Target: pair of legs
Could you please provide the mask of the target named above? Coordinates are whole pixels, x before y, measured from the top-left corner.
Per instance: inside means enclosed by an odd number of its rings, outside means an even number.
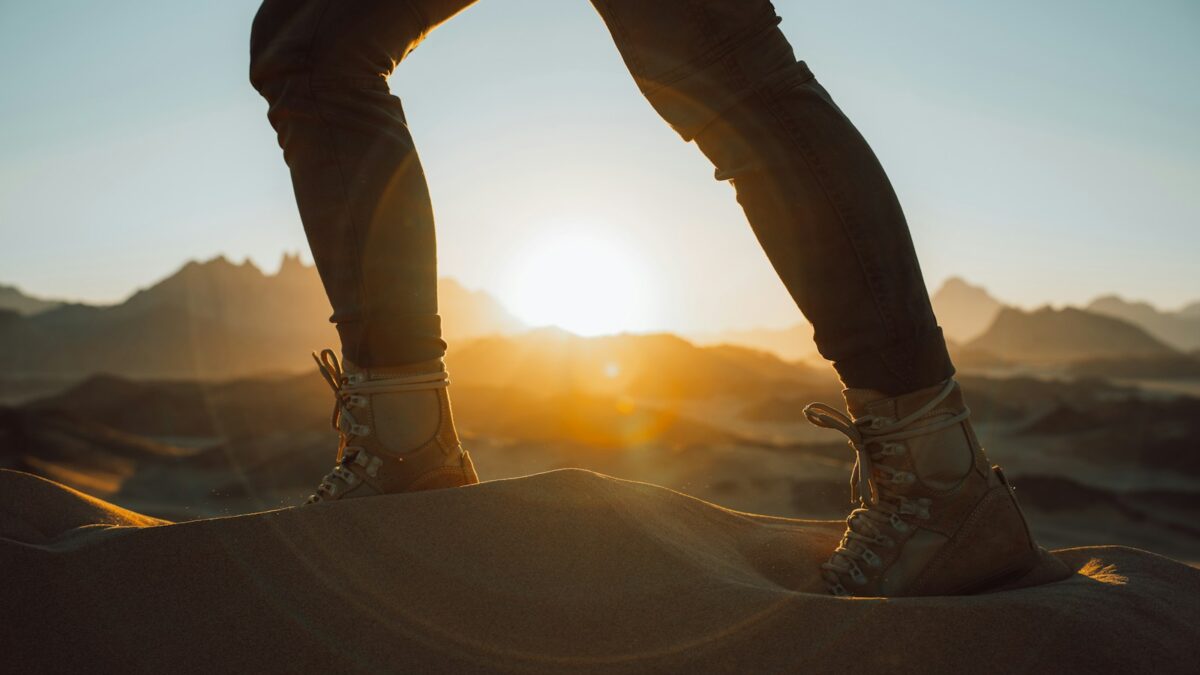
[[[593,0],[641,92],[682,138],[695,142],[715,166],[717,179],[730,181],[756,235],[799,308],[814,325],[817,345],[848,386],[898,395],[945,381],[954,373],[933,314],[902,210],[887,178],[871,149],[803,62],[797,61],[768,0]],[[255,20],[251,40],[251,81],[270,103],[269,112],[293,178],[298,205],[316,264],[332,304],[345,358],[363,367],[404,365],[439,358],[444,352],[437,311],[434,221],[424,176],[400,102],[388,90],[387,77],[430,31],[475,0],[266,0]]]
[[[859,506],[821,575],[827,591],[841,595],[905,595],[965,592],[1023,572],[1036,560],[1036,549],[1003,474],[992,470],[975,438],[941,334],[936,324],[902,211],[884,172],[867,144],[790,47],[768,0],[593,0],[640,90],[671,127],[711,159],[718,179],[731,181],[751,226],[795,301],[814,326],[817,345],[847,386],[848,416],[820,403],[804,410],[811,422],[846,433],[857,456],[855,476]],[[334,420],[341,439],[337,464],[311,501],[466,485],[478,481],[468,454],[461,448],[451,422],[437,309],[434,223],[425,180],[399,100],[389,94],[386,77],[433,28],[471,4],[472,0],[265,0],[253,26],[251,80],[270,103],[269,115],[291,170],[300,212],[339,329],[346,369],[328,349],[317,360],[336,397]]]

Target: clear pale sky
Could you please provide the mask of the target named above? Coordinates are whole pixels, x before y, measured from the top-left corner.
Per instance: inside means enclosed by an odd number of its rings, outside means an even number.
[[[930,287],[959,274],[1020,305],[1079,303],[1110,291],[1172,307],[1200,297],[1200,8],[1196,0],[963,2],[959,0],[822,2],[777,1],[791,43],[873,144],[903,200]],[[274,270],[282,252],[306,249],[284,165],[262,102],[247,82],[247,44],[253,0],[160,1],[0,0],[0,280],[41,295],[113,302],[171,272],[185,260],[223,254]],[[627,328],[689,331],[792,323],[800,318],[760,252],[727,184],[714,182],[707,160],[673,134],[637,93],[599,18],[585,0],[484,0],[433,34],[394,75],[391,87],[403,99],[434,195],[442,273],[507,299],[516,271],[551,233],[578,230],[600,237],[628,257],[649,311]]]

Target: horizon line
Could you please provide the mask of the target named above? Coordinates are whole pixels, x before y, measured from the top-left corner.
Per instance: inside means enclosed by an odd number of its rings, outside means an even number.
[[[278,256],[279,263],[272,269],[255,261],[252,256],[245,255],[239,263],[230,254],[219,252],[207,258],[199,256],[186,258],[170,272],[143,285],[139,284],[119,298],[102,300],[38,294],[15,281],[0,279],[0,289],[11,289],[30,299],[42,302],[99,307],[111,307],[123,304],[139,293],[154,287],[177,274],[190,265],[206,265],[223,262],[235,267],[250,267],[267,278],[280,276],[289,261],[296,261],[302,268],[315,270],[315,263],[306,258],[307,251],[282,249]],[[1079,304],[1068,302],[1056,303],[1051,300],[1044,300],[1033,303],[1015,303],[996,297],[985,285],[971,281],[964,274],[956,273],[945,276],[935,288],[927,286],[931,298],[952,281],[958,281],[974,289],[981,290],[1003,306],[1030,312],[1046,308],[1058,310],[1069,308],[1087,309],[1090,305],[1102,299],[1113,298],[1128,304],[1143,304],[1163,314],[1177,314],[1200,304],[1200,292],[1191,300],[1185,301],[1177,307],[1170,308],[1147,299],[1129,297],[1113,290],[1097,292],[1087,303]],[[741,332],[786,330],[811,324],[801,315],[800,320],[786,325],[761,324],[750,326],[727,326],[715,332]],[[469,286],[452,274],[439,274],[438,279],[453,282],[468,291],[483,293],[512,313],[502,300],[491,289]],[[712,332],[696,331],[676,331],[664,329],[645,331],[623,331],[632,334],[650,334],[658,332],[670,332],[675,334],[703,336]]]

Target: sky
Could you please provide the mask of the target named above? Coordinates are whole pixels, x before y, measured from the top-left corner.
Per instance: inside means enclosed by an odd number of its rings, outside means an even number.
[[[965,3],[960,0],[809,2],[781,0],[775,3],[798,57],[805,60],[872,144],[901,196],[930,287],[958,274],[1017,305],[1082,303],[1110,291],[1172,309],[1200,296],[1200,4],[1192,0]],[[440,272],[536,313],[538,274],[572,274],[571,269],[537,267],[551,241],[600,241],[625,276],[610,302],[637,310],[609,313],[622,329],[691,332],[788,325],[801,319],[759,248],[727,184],[717,182],[701,153],[675,136],[637,92],[596,12],[584,0],[484,0],[433,33],[393,75],[428,176],[438,224]],[[262,101],[246,80],[249,26],[257,3],[240,0],[194,2],[49,0],[0,3],[0,281],[41,296],[113,303],[169,274],[186,260],[223,255],[274,270],[285,251],[307,252],[287,173]]]

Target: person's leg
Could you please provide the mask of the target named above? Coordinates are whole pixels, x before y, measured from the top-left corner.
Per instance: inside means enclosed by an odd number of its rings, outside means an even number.
[[[750,223],[786,287],[814,328],[818,349],[833,364],[846,385],[897,394],[941,382],[954,374],[942,335],[936,323],[905,220],[894,191],[870,147],[802,62],[796,60],[772,6],[766,0],[594,0],[635,80],[652,105],[685,140],[694,141],[715,165],[717,179],[731,181]]]
[[[328,295],[341,341],[344,365],[330,349],[322,353],[317,363],[337,398],[334,420],[339,434],[338,464],[309,501],[462,485],[478,482],[469,457],[461,448],[453,424],[442,357],[445,351],[437,312],[434,222],[426,183],[399,100],[388,92],[387,76],[433,28],[470,4],[474,0],[266,0],[255,17],[251,37],[251,83],[269,101],[269,116],[291,172],[297,202],[316,265]]]
[[[436,296],[436,257],[433,215],[423,171],[399,99],[390,94],[386,78],[432,29],[475,0],[266,0],[255,18],[251,35],[251,82],[269,103],[269,116],[291,172],[297,204],[317,267],[330,300],[345,358],[360,366],[409,364],[443,356]]]
[[[730,180],[749,221],[786,286],[814,327],[818,349],[833,363],[845,385],[850,417],[819,403],[804,409],[810,422],[845,432],[856,452],[855,491],[861,506],[850,515],[846,535],[821,572],[828,591],[841,595],[922,595],[964,592],[1028,570],[1038,554],[1007,482],[991,468],[970,426],[943,337],[938,329],[901,208],[887,177],[866,142],[802,62],[796,60],[768,0],[593,0],[644,95],[685,140],[694,140],[715,166],[717,179]]]

